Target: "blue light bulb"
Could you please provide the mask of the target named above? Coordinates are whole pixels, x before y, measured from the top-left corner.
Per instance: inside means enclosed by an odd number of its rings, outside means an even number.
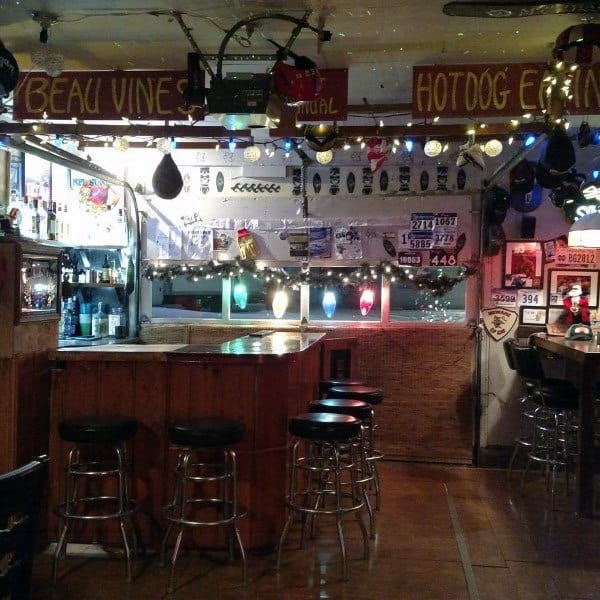
[[[228,144],[229,151],[233,153],[235,151],[237,144],[234,138],[230,138]]]
[[[600,175],[600,171],[598,170],[594,170],[592,173],[592,175],[594,179],[598,179],[599,175]]]
[[[325,314],[327,318],[331,318],[335,312],[336,306],[336,297],[334,292],[330,291],[325,291],[322,301],[322,307]]]
[[[293,144],[292,140],[288,138],[286,138],[283,143],[283,149],[287,152],[291,151]]]
[[[242,282],[238,282],[234,287],[233,294],[234,300],[237,306],[242,310],[246,309],[248,297],[248,293],[246,285]]]
[[[405,147],[407,151],[407,152],[411,153],[413,149],[414,143],[412,140],[408,139],[406,140],[405,141]]]
[[[524,143],[525,147],[527,147],[534,143],[535,139],[536,141],[536,136],[532,135],[528,135]]]

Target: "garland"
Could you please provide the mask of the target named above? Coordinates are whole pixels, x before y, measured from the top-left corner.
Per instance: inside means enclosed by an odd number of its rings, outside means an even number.
[[[457,267],[458,273],[452,277],[444,272],[444,267],[412,267],[400,266],[388,261],[383,261],[375,265],[362,264],[350,273],[334,268],[322,268],[319,273],[311,272],[309,268],[304,266],[298,273],[290,274],[283,268],[259,267],[255,260],[243,260],[238,257],[234,260],[225,262],[212,261],[202,264],[151,264],[146,267],[143,274],[149,280],[170,280],[180,276],[186,277],[188,281],[198,281],[202,279],[239,277],[245,274],[249,274],[263,281],[265,285],[272,287],[289,287],[296,290],[302,285],[309,285],[313,287],[364,287],[383,280],[402,285],[407,285],[417,290],[429,290],[433,296],[443,296],[456,285],[475,273],[477,269],[473,266],[463,265]]]

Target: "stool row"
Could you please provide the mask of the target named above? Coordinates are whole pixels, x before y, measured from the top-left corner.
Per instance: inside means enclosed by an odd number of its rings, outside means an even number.
[[[316,518],[320,515],[334,515],[341,549],[343,577],[347,577],[346,555],[342,526],[343,515],[354,514],[362,531],[365,557],[369,554],[368,537],[375,538],[375,517],[369,494],[375,494],[375,508],[380,509],[380,485],[375,462],[382,455],[373,448],[374,420],[373,406],[382,401],[381,391],[358,385],[332,386],[322,394],[334,397],[316,399],[308,408],[309,412],[289,419],[289,432],[292,437],[289,486],[285,501],[289,513],[280,538],[277,556],[277,568],[281,563],[282,548],[295,515],[301,515],[303,542],[306,525],[314,536]],[[209,417],[173,423],[168,430],[168,441],[177,447],[172,500],[162,509],[165,528],[161,546],[161,565],[166,564],[171,540],[169,591],[173,591],[176,565],[185,531],[189,528],[221,526],[227,528],[229,559],[233,560],[236,548],[241,558],[243,582],[247,580],[247,560],[237,522],[248,513],[237,502],[237,456],[232,448],[244,438],[244,424],[233,420]],[[53,581],[57,582],[59,562],[66,555],[70,528],[76,522],[82,523],[115,520],[119,526],[127,567],[127,580],[132,582],[132,560],[138,553],[138,538],[134,516],[137,506],[132,497],[127,443],[136,435],[137,420],[126,417],[80,417],[66,420],[58,425],[61,439],[72,444],[65,465],[64,498],[54,510],[63,523],[54,554]],[[103,478],[114,480],[112,487],[100,484]],[[368,515],[370,534],[363,521],[363,513]]]

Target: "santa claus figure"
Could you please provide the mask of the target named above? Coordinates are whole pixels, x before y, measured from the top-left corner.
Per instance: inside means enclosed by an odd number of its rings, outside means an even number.
[[[563,303],[566,313],[566,321],[568,326],[577,323],[590,324],[590,314],[588,297],[583,295],[581,286],[578,284],[574,284],[563,299]]]

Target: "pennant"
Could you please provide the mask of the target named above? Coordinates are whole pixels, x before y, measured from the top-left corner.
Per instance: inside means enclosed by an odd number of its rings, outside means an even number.
[[[370,164],[371,172],[374,173],[383,165],[391,149],[386,140],[382,138],[371,138],[366,143],[368,150],[367,157]]]

